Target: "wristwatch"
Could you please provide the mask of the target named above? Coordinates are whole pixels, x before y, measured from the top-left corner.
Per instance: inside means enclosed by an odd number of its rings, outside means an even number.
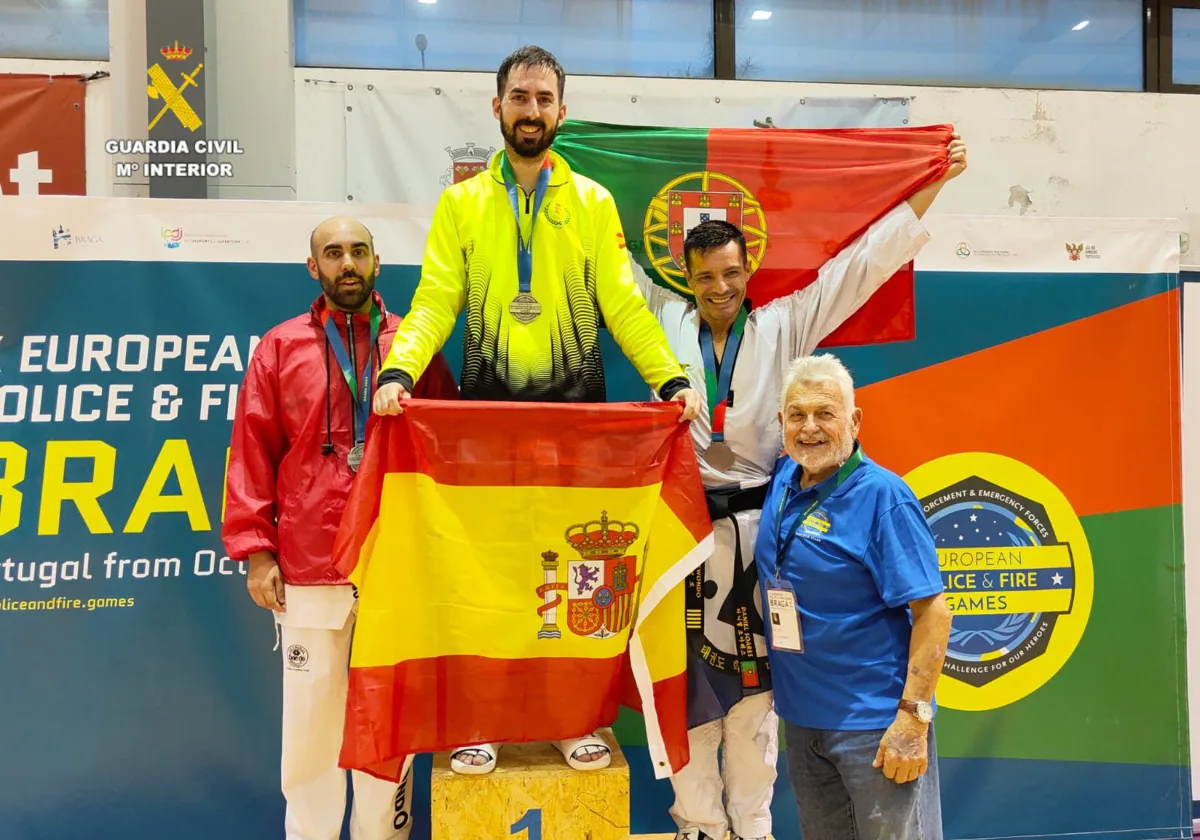
[[[914,715],[917,719],[923,723],[928,724],[933,721],[933,709],[930,703],[923,701],[902,700],[898,704],[899,709],[906,711]]]

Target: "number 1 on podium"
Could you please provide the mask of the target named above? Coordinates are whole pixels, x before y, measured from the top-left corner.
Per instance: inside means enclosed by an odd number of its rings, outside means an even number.
[[[510,834],[518,834],[528,829],[527,840],[542,840],[541,833],[541,814],[540,809],[529,809],[522,817],[519,821],[510,827]]]

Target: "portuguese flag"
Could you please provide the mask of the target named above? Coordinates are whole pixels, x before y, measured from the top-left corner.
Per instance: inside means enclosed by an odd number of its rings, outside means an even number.
[[[746,294],[755,307],[802,288],[816,279],[819,268],[895,205],[942,176],[948,167],[946,148],[954,128],[948,125],[884,129],[699,129],[626,126],[570,121],[562,126],[553,148],[578,172],[607,187],[616,200],[628,246],[641,268],[657,283],[689,297],[682,269],[684,236],[704,218],[724,218],[743,229],[753,273]],[[891,278],[861,309],[822,343],[828,347],[914,339],[916,331],[911,262]]]
[[[684,580],[712,551],[713,537],[688,426],[678,422],[678,404],[584,404],[482,403],[411,400],[401,415],[371,418],[365,451],[335,546],[335,565],[358,589],[358,614],[353,640],[341,766],[397,782],[406,756],[486,742],[535,742],[577,737],[614,722],[623,704],[643,713],[656,777],[668,777],[687,764]]]

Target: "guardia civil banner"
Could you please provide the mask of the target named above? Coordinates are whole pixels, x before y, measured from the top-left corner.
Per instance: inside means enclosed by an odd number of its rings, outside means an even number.
[[[341,207],[297,203],[43,197],[4,197],[10,237],[0,266],[0,594],[0,720],[0,837],[45,840],[251,840],[282,835],[283,801],[279,793],[280,657],[270,616],[249,601],[241,569],[225,558],[219,538],[225,457],[238,386],[257,338],[277,322],[303,312],[319,291],[303,265],[312,226]],[[947,838],[981,840],[1012,837],[1184,837],[1190,830],[1180,485],[1178,237],[1169,223],[1140,221],[928,218],[934,238],[916,262],[914,341],[838,349],[860,384],[864,446],[874,459],[907,478],[928,509],[955,618],[937,718]],[[432,206],[398,204],[353,208],[373,231],[383,265],[379,287],[389,307],[403,315],[411,298]],[[641,716],[625,712],[614,728],[631,769],[631,828],[635,835],[673,832],[670,783],[655,779]],[[646,400],[645,388],[605,334],[611,400]],[[783,753],[773,810],[776,840],[799,840]],[[416,761],[413,839],[428,840],[428,756]],[[456,372],[461,360],[461,324],[444,349]]]

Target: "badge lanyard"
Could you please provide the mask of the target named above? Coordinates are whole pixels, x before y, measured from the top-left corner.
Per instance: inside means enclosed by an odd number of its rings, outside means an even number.
[[[700,319],[699,336],[705,370],[706,392],[712,432],[710,439],[714,442],[724,441],[725,418],[733,372],[747,317],[747,309],[743,306],[739,311],[729,335],[722,360],[728,364],[722,364],[720,374],[718,378],[711,328],[704,319]]]
[[[340,367],[355,400],[355,409],[358,421],[355,433],[355,444],[361,444],[365,439],[365,430],[370,412],[370,385],[372,377],[374,357],[373,349],[377,340],[381,320],[381,312],[373,303],[370,316],[370,341],[367,361],[364,365],[361,390],[358,386],[354,369],[340,336],[332,322],[331,314],[326,310],[324,321],[324,326],[328,340],[332,347]]]
[[[531,315],[524,318],[514,313],[518,320],[533,320],[541,310],[532,297],[531,292],[532,266],[532,241],[537,218],[549,184],[552,166],[551,158],[547,156],[539,172],[535,194],[529,241],[524,240],[521,230],[521,216],[519,200],[519,189],[508,157],[505,153],[502,158],[501,169],[514,214],[517,230],[517,262],[519,281],[519,292],[517,299],[527,299],[525,306],[531,310]]]
[[[787,535],[786,540],[781,541],[782,527],[782,515],[789,496],[790,486],[786,486],[779,505],[775,530],[777,552],[775,560],[775,581],[781,581],[782,566],[784,558],[801,524],[811,513],[828,499],[829,495],[833,492],[861,465],[863,459],[862,448],[857,446],[850,458],[839,468],[833,481],[827,483],[821,490],[814,501],[796,518]]]

